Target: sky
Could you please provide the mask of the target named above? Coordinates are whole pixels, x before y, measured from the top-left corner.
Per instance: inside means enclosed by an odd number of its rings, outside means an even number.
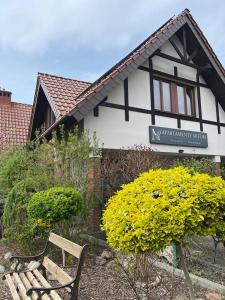
[[[0,86],[12,92],[14,102],[33,103],[36,81],[38,72],[47,73],[92,82],[105,72],[132,50],[173,15],[178,15],[183,9],[188,8],[200,27],[222,63],[225,67],[225,0],[219,0],[160,0],[154,1],[148,0],[38,0],[0,0]]]

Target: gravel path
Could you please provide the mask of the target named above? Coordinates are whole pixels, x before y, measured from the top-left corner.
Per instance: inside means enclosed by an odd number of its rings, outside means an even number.
[[[84,266],[80,284],[80,300],[136,300],[134,293],[130,287],[127,279],[122,272],[115,268],[115,267],[111,262],[105,265],[101,265],[97,257],[93,255],[88,257]],[[182,280],[177,278],[172,282],[170,275],[162,271],[157,270],[162,279],[161,284],[151,290],[151,300],[164,299],[162,300],[181,299],[181,298],[176,298],[179,295],[186,295],[188,294],[185,286]],[[12,300],[9,290],[2,280],[0,280],[0,300]],[[207,291],[199,288],[195,288],[196,292],[196,296],[205,299],[205,295]],[[0,246],[0,262],[7,249]],[[63,292],[62,296],[63,300],[67,300],[69,299],[67,294]],[[71,268],[66,271],[71,272]],[[187,298],[182,298],[183,299],[189,299]]]
[[[10,295],[9,289],[7,285],[1,280],[1,276],[0,279],[0,300],[13,300],[13,299]],[[0,245],[0,263],[3,258],[4,256],[4,254],[8,251],[10,250],[8,249],[7,248]]]

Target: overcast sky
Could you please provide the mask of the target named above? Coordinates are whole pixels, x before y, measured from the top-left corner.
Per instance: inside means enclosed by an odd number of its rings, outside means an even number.
[[[140,43],[149,35],[171,17],[179,13],[185,8],[189,8],[193,16],[204,33],[224,66],[225,64],[225,1],[217,0],[138,0],[18,0],[0,0],[0,86],[12,91],[14,101],[28,103],[32,103],[33,101],[37,72],[42,72],[89,81],[94,81]]]

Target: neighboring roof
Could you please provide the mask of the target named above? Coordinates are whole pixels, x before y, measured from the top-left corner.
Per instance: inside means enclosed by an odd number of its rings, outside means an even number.
[[[76,104],[76,98],[85,90],[91,85],[91,83],[78,80],[71,79],[43,73],[38,73],[38,77],[45,92],[51,100],[53,104],[57,111],[56,117],[62,117],[72,109]]]
[[[11,101],[10,105],[0,105],[0,150],[4,149],[10,145],[23,145],[26,143],[27,139],[32,107],[31,105],[12,102]]]

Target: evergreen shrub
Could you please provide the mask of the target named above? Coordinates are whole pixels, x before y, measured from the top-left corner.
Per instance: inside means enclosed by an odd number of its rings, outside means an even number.
[[[74,189],[69,187],[55,187],[47,190],[38,192],[33,195],[28,205],[28,209],[29,217],[37,222],[37,224],[51,226],[61,221],[67,221],[71,218],[77,216],[82,212],[83,204],[83,199],[80,193]]]
[[[148,251],[158,252],[162,250],[173,242],[180,244],[185,236],[199,235],[201,236],[212,235],[217,236],[221,233],[225,233],[225,183],[221,177],[211,177],[206,174],[195,173],[183,167],[178,167],[173,169],[163,170],[152,170],[142,174],[135,180],[131,183],[122,186],[122,189],[113,196],[109,200],[103,215],[103,224],[102,228],[106,231],[108,242],[112,247],[125,252],[134,252],[138,254]]]

